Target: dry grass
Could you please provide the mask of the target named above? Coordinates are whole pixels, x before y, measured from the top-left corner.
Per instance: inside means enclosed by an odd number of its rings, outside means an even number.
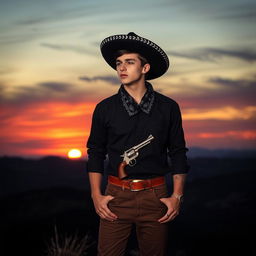
[[[58,234],[56,226],[55,227],[55,232],[54,236],[51,240],[47,247],[47,256],[83,256],[87,255],[88,247],[92,246],[93,242],[91,242],[90,243],[88,234],[81,238],[79,238],[77,234],[68,236],[69,235],[61,236]]]

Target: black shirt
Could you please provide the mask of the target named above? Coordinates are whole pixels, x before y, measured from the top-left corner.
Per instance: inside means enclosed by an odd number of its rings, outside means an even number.
[[[123,161],[122,155],[125,151],[147,139],[149,135],[153,135],[154,139],[148,144],[139,150],[139,155],[136,160],[136,164],[132,167],[128,165],[124,168],[131,178],[139,178],[164,175],[170,172],[177,174],[187,173],[189,169],[187,162],[185,143],[180,110],[178,104],[173,100],[155,91],[150,83],[146,82],[147,90],[140,103],[138,105],[125,89],[122,84],[118,93],[98,103],[93,114],[91,132],[87,143],[88,155],[87,172],[104,173],[104,162],[107,154],[109,161],[106,170],[108,175],[117,176],[118,165]],[[168,162],[168,155],[170,160]]]

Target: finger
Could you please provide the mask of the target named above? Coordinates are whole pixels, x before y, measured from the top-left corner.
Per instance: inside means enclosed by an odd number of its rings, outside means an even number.
[[[117,215],[112,212],[108,207],[109,206],[105,206],[103,209],[104,215],[108,217],[113,219],[117,219],[118,218]]]
[[[116,219],[117,217],[117,215],[112,212],[109,208],[108,205],[109,201],[113,200],[114,198],[114,197],[109,195],[107,198],[106,206],[105,204],[103,208],[104,210],[108,216]]]
[[[112,218],[105,215],[103,215],[102,218],[104,219],[112,222],[116,220],[115,218]]]
[[[99,216],[105,219],[112,220],[116,220],[117,218],[117,216],[112,212],[108,209],[101,208],[101,210],[99,212]]]
[[[171,221],[177,216],[174,215],[173,217],[170,217],[166,220],[159,223],[163,224]]]
[[[178,214],[177,211],[174,211],[174,212],[170,214],[166,214],[167,217],[166,218],[162,220],[160,219],[159,221],[162,225],[162,223],[166,223],[173,220]]]
[[[110,220],[112,221],[117,219],[117,216],[113,213],[106,207],[101,207],[97,212],[100,217],[104,219]]]
[[[167,220],[169,219],[170,215],[166,213],[162,218],[158,219],[158,222],[162,223]]]
[[[109,218],[113,220],[117,219],[118,218],[117,215],[112,212],[109,208],[106,202],[105,204],[103,204],[100,210],[100,211],[104,216],[105,218]]]
[[[99,213],[99,217],[102,219],[104,219],[112,222],[116,219],[110,218],[103,213]]]
[[[172,209],[168,209],[166,213],[163,217],[158,220],[160,223],[165,222],[163,221],[168,221],[172,218],[176,211]]]

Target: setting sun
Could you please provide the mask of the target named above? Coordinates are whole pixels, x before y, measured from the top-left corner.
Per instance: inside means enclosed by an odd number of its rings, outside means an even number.
[[[82,155],[81,151],[78,149],[71,149],[68,153],[68,157],[71,158],[80,158]]]

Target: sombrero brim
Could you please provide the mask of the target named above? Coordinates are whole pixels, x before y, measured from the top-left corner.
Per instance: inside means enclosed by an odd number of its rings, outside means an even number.
[[[150,65],[150,70],[147,74],[147,80],[155,79],[161,76],[166,72],[169,67],[169,60],[167,54],[157,45],[151,41],[145,38],[139,36],[133,33],[129,33],[128,35],[116,35],[108,37],[103,40],[101,44],[101,52],[103,57],[110,66],[114,69],[116,69],[116,64],[115,55],[118,50],[128,50],[132,52],[138,53],[147,59]]]

